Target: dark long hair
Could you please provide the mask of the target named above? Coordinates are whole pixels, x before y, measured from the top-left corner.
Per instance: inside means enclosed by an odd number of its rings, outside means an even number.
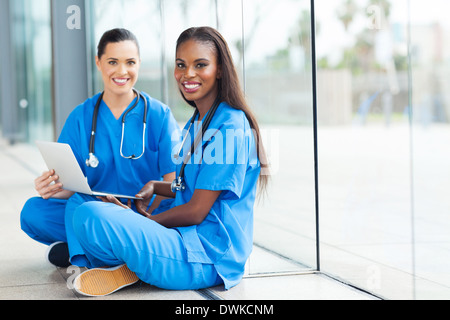
[[[209,44],[214,46],[218,59],[218,63],[221,67],[221,77],[218,81],[218,98],[232,107],[238,110],[242,110],[245,114],[251,127],[255,133],[255,137],[257,148],[258,157],[262,167],[259,183],[261,191],[265,192],[268,184],[269,177],[267,172],[269,167],[265,149],[262,143],[260,129],[258,123],[254,114],[247,104],[229,48],[227,42],[223,37],[216,29],[209,27],[194,27],[186,30],[179,36],[176,47],[177,51],[181,44],[189,40],[193,40]],[[195,103],[186,99],[182,94],[187,103],[195,108]]]

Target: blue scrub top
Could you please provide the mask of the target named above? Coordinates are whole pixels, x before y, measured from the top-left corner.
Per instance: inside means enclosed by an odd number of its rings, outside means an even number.
[[[175,171],[176,165],[173,156],[175,146],[179,144],[181,133],[169,107],[143,93],[148,103],[147,125],[145,142],[146,144],[144,156],[137,160],[124,159],[120,154],[120,149],[122,134],[122,117],[116,119],[106,104],[102,101],[100,107],[97,124],[97,130],[95,142],[95,154],[99,159],[100,163],[97,168],[91,168],[86,165],[86,161],[89,157],[89,148],[92,126],[92,122],[95,106],[100,96],[100,93],[78,106],[70,115],[67,120],[58,141],[70,145],[83,172],[86,176],[91,189],[98,191],[110,192],[131,195],[137,194],[145,184],[152,180],[161,180],[164,175]],[[126,116],[123,150],[124,156],[138,155],[142,155],[144,107],[144,102],[142,98],[138,105]],[[127,110],[133,106],[137,98],[128,106]]]
[[[224,281],[227,290],[236,285],[241,281],[244,274],[245,264],[252,250],[253,244],[253,210],[260,169],[253,132],[243,111],[234,109],[225,103],[221,103],[203,139],[202,147],[199,146],[185,169],[185,177],[186,191],[177,193],[175,199],[164,201],[154,214],[157,214],[173,207],[188,203],[196,189],[216,191],[222,191],[207,217],[200,225],[188,227],[176,228],[182,236],[186,247],[189,262],[194,262],[214,265],[218,273]],[[191,128],[189,137],[184,147],[182,159],[190,150],[192,144],[201,126],[195,125]],[[181,167],[181,159],[177,168],[177,175]],[[184,133],[188,131],[189,123],[185,128]]]

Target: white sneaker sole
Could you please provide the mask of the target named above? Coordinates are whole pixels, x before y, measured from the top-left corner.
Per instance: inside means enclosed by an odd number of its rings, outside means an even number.
[[[77,276],[74,281],[74,287],[75,291],[82,295],[90,297],[97,297],[106,296],[126,287],[136,283],[140,280],[132,271],[131,272],[125,264],[114,268],[104,269],[94,269],[88,270]]]

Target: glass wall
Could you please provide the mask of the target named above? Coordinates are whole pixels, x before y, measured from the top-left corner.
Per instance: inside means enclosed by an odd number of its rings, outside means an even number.
[[[415,281],[416,297],[420,299],[449,299],[450,295],[450,232],[450,222],[449,215],[450,201],[446,191],[450,188],[449,170],[450,156],[450,98],[449,94],[450,82],[450,24],[447,13],[441,9],[447,2],[443,0],[432,0],[425,3],[418,0],[411,0],[410,14],[411,26],[411,73],[413,117],[412,153],[414,186],[413,195],[414,210],[415,268],[416,277]]]
[[[248,99],[262,123],[266,146],[270,153],[271,179],[267,195],[257,205],[255,217],[255,246],[288,259],[292,264],[276,267],[272,271],[295,271],[317,269],[316,249],[314,148],[313,125],[311,36],[311,18],[310,1],[292,0],[244,0],[243,4],[244,16],[244,50],[240,58],[245,66],[245,88]],[[263,265],[269,266],[270,260]]]
[[[13,17],[12,33],[13,49],[16,65],[16,88],[19,113],[19,126],[17,130],[17,141],[32,141],[39,140],[51,139],[53,135],[52,129],[51,94],[52,55],[51,46],[50,5],[50,0],[20,0],[11,2],[11,9]]]
[[[320,197],[321,266],[323,271],[329,272],[370,291],[391,298],[412,298],[413,245],[412,236],[410,125],[407,26],[408,1],[341,0],[332,3],[316,1],[317,24],[319,147],[320,173],[319,177]]]
[[[318,60],[318,97],[319,127],[321,263],[322,269],[367,290],[391,299],[449,298],[449,245],[446,189],[449,156],[448,147],[448,91],[450,52],[446,41],[450,34],[445,12],[439,12],[445,2],[436,0],[424,3],[420,1],[358,0],[342,0],[331,3],[315,2],[318,24],[317,44]]]

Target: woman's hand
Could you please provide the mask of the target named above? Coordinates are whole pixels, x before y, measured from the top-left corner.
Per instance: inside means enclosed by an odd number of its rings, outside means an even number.
[[[40,177],[35,180],[35,188],[38,193],[43,199],[47,200],[51,198],[64,198],[68,199],[74,193],[62,189],[63,185],[58,182],[59,178],[56,174],[54,170],[52,170],[43,173]]]
[[[175,194],[171,190],[171,181],[151,181],[146,184],[136,196],[137,200],[134,200],[137,212],[145,217],[149,218],[152,216],[152,212],[158,207],[161,201],[166,198],[174,198]],[[104,202],[111,203],[115,204],[125,209],[131,209],[131,200],[128,200],[128,206],[122,204],[119,200],[111,196],[106,197],[97,197]],[[154,196],[157,195],[156,199],[153,201],[152,206],[149,207],[150,203]],[[167,175],[166,180],[170,180],[172,177],[172,175]]]
[[[153,197],[155,191],[154,188],[154,181],[151,181],[145,185],[136,197],[142,198],[142,200],[135,200],[136,210],[137,208],[138,214],[139,213],[147,218],[151,216],[151,213],[147,212],[147,208],[149,207],[150,202]]]
[[[176,206],[166,211],[152,217],[151,219],[156,222],[167,228],[182,227],[186,227],[196,225],[200,225],[205,219],[210,212],[214,204],[221,194],[221,191],[213,191],[196,189],[191,199],[188,203],[178,206]]]
[[[131,209],[131,199],[128,200],[128,206],[127,206],[122,203],[116,198],[114,196],[108,195],[109,196],[101,197],[96,197],[99,199],[103,201],[103,202],[110,203],[117,205],[125,209]]]

